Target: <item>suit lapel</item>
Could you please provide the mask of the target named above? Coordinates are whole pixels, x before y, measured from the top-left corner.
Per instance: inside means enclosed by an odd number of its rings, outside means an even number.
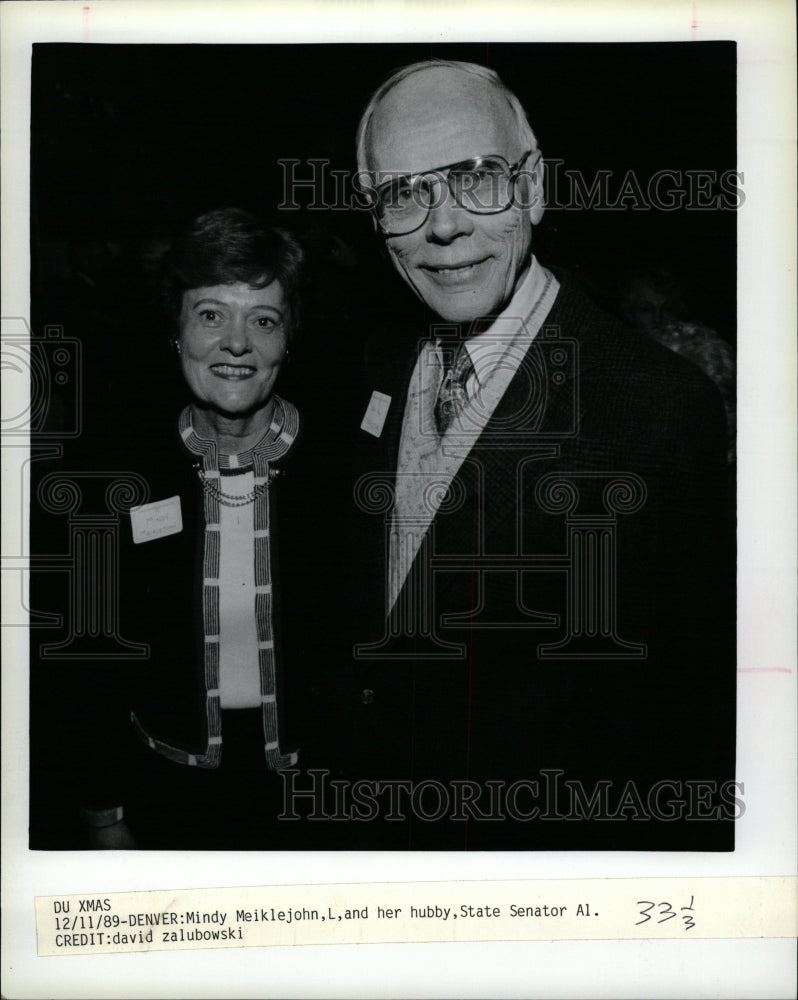
[[[397,461],[407,397],[417,354],[407,336],[380,338],[367,346],[365,357],[366,382],[362,390],[358,413],[361,418],[366,412],[375,391],[390,399],[380,435],[375,435],[357,426],[354,453],[354,466],[351,477],[354,503],[352,509],[354,519],[349,557],[354,567],[356,617],[363,623],[358,641],[374,639],[373,631],[382,627],[388,572],[388,524],[393,503]]]
[[[365,414],[375,392],[380,393],[390,399],[380,435],[372,434],[360,427],[358,431],[358,450],[361,456],[357,464],[359,469],[385,473],[392,478],[395,473],[404,414],[412,373],[416,363],[417,351],[407,352],[407,340],[396,344],[389,344],[372,365],[367,358],[367,387],[363,394],[361,414]]]

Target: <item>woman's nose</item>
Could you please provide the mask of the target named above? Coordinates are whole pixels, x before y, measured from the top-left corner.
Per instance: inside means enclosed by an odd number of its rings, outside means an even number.
[[[233,317],[227,325],[224,334],[221,345],[222,349],[226,349],[236,356],[248,353],[251,349],[251,342],[248,328],[244,317]]]

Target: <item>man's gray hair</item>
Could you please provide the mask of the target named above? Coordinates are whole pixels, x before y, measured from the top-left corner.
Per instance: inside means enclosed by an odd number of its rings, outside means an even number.
[[[525,111],[515,94],[507,88],[495,71],[478,64],[461,61],[431,59],[404,66],[393,74],[374,92],[361,117],[357,133],[357,166],[359,174],[364,175],[369,172],[366,149],[370,124],[377,106],[384,96],[402,81],[413,74],[427,69],[438,68],[448,68],[457,70],[483,80],[495,88],[508,103],[516,119],[519,137],[524,151],[529,150],[536,151],[538,147],[536,138],[529,124]]]

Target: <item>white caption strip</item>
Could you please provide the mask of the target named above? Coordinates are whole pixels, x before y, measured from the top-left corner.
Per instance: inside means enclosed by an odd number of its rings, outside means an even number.
[[[610,939],[656,939],[792,937],[798,934],[798,879],[791,877],[651,878],[512,881],[374,883],[172,890],[35,898],[39,956],[78,955],[206,948],[368,943]]]

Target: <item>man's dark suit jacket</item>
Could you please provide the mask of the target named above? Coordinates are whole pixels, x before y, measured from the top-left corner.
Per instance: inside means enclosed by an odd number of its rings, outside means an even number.
[[[408,384],[415,358],[407,343],[380,345],[372,353],[372,370],[361,401],[364,412],[373,389],[392,397],[381,437],[358,431],[355,519],[340,572],[351,600],[330,680],[329,721],[337,774],[345,779],[407,782],[412,792],[394,792],[404,804],[387,820],[385,788],[376,819],[365,806],[346,827],[349,846],[406,849],[731,849],[733,843],[734,713],[733,565],[724,520],[725,436],[723,408],[714,387],[695,367],[600,312],[566,277],[552,310],[485,430],[453,481],[426,543],[435,599],[424,598],[426,612],[387,627],[384,613],[387,541],[386,493],[392,488]],[[380,790],[375,784],[356,786],[378,800]],[[463,807],[462,796],[478,796],[475,809]]]

